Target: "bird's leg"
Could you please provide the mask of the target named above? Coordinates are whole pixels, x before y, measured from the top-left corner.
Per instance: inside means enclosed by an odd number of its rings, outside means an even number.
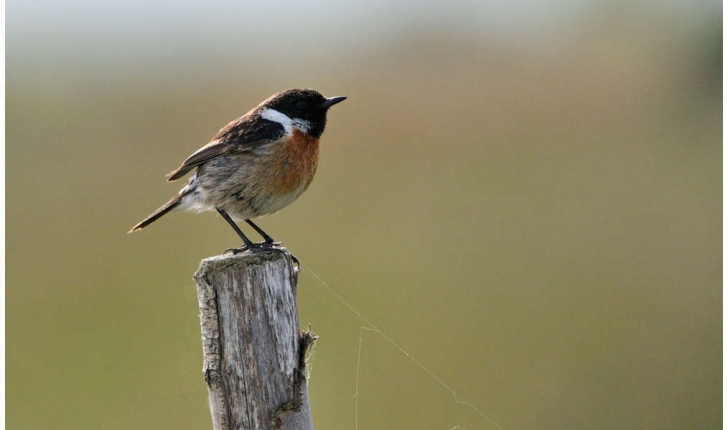
[[[257,246],[251,240],[247,238],[237,225],[223,209],[216,208],[218,212],[223,218],[224,220],[228,222],[238,235],[243,241],[243,245],[238,248],[228,248],[225,252],[231,251],[234,255],[249,249],[252,250]]]
[[[274,239],[266,233],[259,227],[249,219],[245,219],[246,223],[247,223],[259,234],[263,237],[264,241],[264,243],[270,245],[275,243]]]

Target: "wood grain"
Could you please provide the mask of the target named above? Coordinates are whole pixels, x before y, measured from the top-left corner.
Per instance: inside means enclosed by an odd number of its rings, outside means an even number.
[[[214,430],[243,429],[313,429],[305,373],[306,351],[316,338],[309,332],[300,333],[296,301],[297,267],[286,249],[272,249],[249,253],[218,256],[205,259],[194,277],[197,283],[204,358],[203,371],[208,388],[210,405]]]

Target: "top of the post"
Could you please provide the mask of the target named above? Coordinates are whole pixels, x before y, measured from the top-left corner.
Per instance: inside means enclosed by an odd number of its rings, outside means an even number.
[[[202,260],[197,273],[200,274],[223,270],[232,267],[239,267],[241,268],[262,265],[268,262],[273,262],[279,260],[287,260],[287,263],[295,267],[299,266],[297,261],[284,246],[258,249],[255,252],[247,251],[236,254],[230,253],[223,254],[206,258]]]

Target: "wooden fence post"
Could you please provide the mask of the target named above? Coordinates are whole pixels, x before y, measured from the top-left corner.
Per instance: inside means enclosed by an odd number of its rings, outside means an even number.
[[[316,339],[310,331],[300,332],[296,299],[296,289],[298,268],[290,254],[284,249],[271,249],[253,253],[247,252],[236,255],[224,255],[204,259],[194,277],[197,284],[204,357],[203,372],[208,388],[210,406],[214,430],[304,429],[312,430],[313,426],[308,398],[305,362],[307,351]]]

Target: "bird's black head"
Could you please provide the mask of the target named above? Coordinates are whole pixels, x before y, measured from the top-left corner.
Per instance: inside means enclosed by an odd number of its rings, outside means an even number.
[[[270,120],[274,120],[285,126],[295,126],[303,129],[313,136],[318,138],[323,133],[326,123],[326,113],[330,107],[346,99],[342,96],[327,98],[316,91],[311,89],[290,89],[276,94],[264,102],[260,106],[263,110],[263,116]],[[285,117],[279,115],[272,111],[285,115]]]

